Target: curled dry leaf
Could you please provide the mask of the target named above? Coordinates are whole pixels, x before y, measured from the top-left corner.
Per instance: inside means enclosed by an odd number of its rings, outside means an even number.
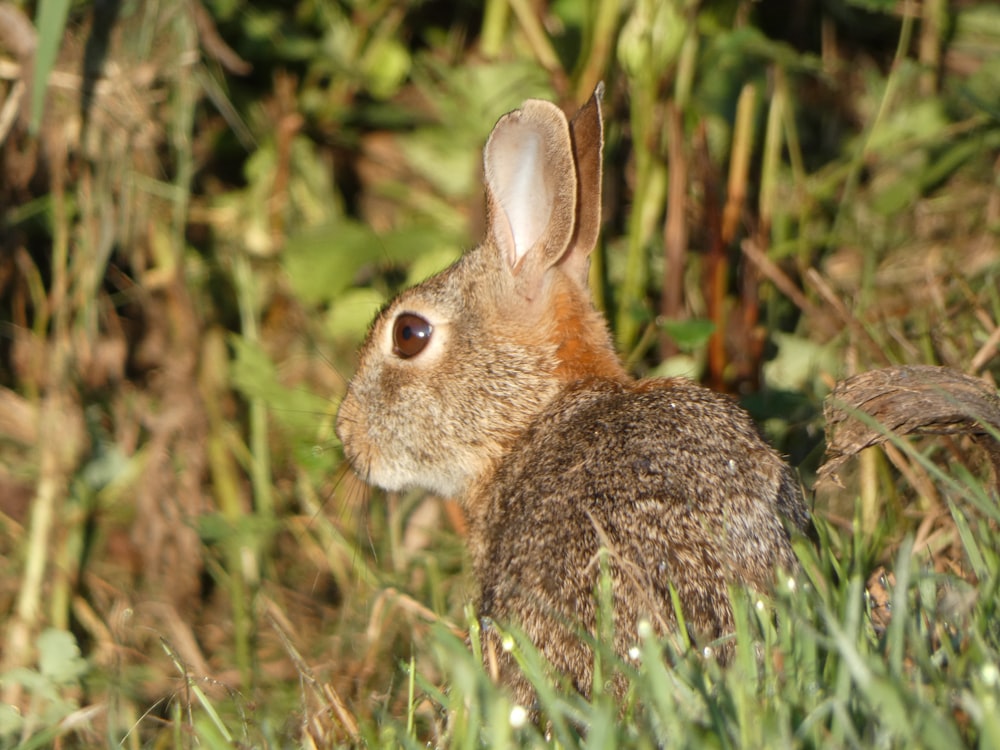
[[[842,464],[865,448],[885,443],[891,436],[959,434],[972,436],[987,452],[993,467],[995,482],[1000,483],[1000,397],[993,388],[983,381],[946,367],[926,366],[899,366],[879,369],[863,373],[840,382],[827,399],[824,411],[827,428],[827,457],[819,472],[819,479],[836,479],[836,473]]]

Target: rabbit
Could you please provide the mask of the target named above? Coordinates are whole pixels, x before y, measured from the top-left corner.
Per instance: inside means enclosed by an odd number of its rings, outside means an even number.
[[[685,379],[632,379],[616,354],[605,319],[592,303],[588,285],[589,256],[597,241],[601,216],[603,125],[600,86],[570,122],[555,104],[531,98],[497,122],[483,150],[488,225],[484,240],[443,272],[401,293],[375,317],[338,413],[336,430],[349,462],[361,479],[391,492],[414,487],[459,499],[468,520],[468,545],[478,586],[483,654],[521,706],[534,706],[535,692],[502,645],[498,626],[518,627],[578,692],[591,695],[594,655],[586,640],[597,635],[598,552],[605,547],[612,584],[616,651],[625,659],[644,619],[663,637],[678,629],[670,588],[677,592],[685,627],[698,644],[722,638],[735,629],[728,588],[733,582],[766,591],[779,570],[797,570],[790,538],[810,526],[809,516],[794,471],[762,438],[748,414],[731,399]]]

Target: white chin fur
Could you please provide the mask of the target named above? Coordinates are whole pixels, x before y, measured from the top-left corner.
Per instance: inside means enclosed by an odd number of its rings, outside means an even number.
[[[455,497],[461,494],[464,483],[464,476],[457,475],[453,476],[443,472],[424,476],[418,474],[400,470],[398,466],[385,466],[371,465],[367,481],[389,492],[396,492],[416,488],[420,488],[442,497]]]

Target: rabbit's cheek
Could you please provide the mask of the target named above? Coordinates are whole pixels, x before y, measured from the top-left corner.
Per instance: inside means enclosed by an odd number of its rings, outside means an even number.
[[[444,409],[440,394],[426,384],[424,378],[434,379],[434,369],[417,377],[410,367],[383,365],[361,369],[351,383],[338,415],[337,432],[344,446],[346,459],[364,481],[392,492],[418,486],[446,495],[456,494],[464,478],[464,472],[448,459],[448,452],[439,441],[428,440],[428,429],[441,419]]]
[[[354,383],[342,402],[338,412],[336,427],[336,433],[342,444],[345,457],[356,473],[366,482],[370,482],[370,467],[372,462],[369,454],[368,443],[365,437],[366,425],[357,400],[352,393]]]
[[[345,456],[355,471],[364,481],[389,489],[384,478],[386,443],[392,440],[391,433],[393,420],[387,408],[379,406],[383,401],[379,398],[380,380],[378,370],[362,367],[351,381],[338,413],[336,431],[344,449]]]
[[[399,456],[393,456],[393,447],[385,442],[384,431],[391,428],[391,422],[387,424],[379,421],[371,422],[372,416],[349,412],[345,413],[342,407],[338,428],[344,447],[345,456],[354,470],[365,482],[389,491],[398,491],[411,483],[405,471],[401,471]],[[349,406],[351,402],[345,401],[345,406]],[[402,468],[405,469],[405,460]]]

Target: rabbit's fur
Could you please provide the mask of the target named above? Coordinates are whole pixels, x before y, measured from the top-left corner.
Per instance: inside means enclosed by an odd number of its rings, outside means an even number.
[[[770,586],[777,570],[797,568],[788,530],[804,530],[810,521],[791,468],[762,439],[748,415],[730,399],[681,379],[633,381],[618,362],[604,318],[592,306],[587,283],[588,257],[596,242],[600,219],[602,127],[600,88],[570,123],[552,103],[531,99],[497,123],[484,150],[489,229],[483,242],[444,272],[399,295],[375,319],[338,416],[337,430],[349,461],[364,480],[392,491],[414,486],[461,499],[469,520],[469,543],[481,594],[484,658],[496,663],[518,702],[528,706],[534,693],[500,645],[492,622],[518,626],[581,693],[590,694],[593,655],[578,634],[594,632],[599,548],[608,548],[615,614],[616,650],[624,656],[635,642],[642,617],[664,634],[677,627],[670,589],[677,590],[687,628],[697,639],[710,640],[733,632],[728,585],[735,582],[763,590]],[[403,356],[415,331],[402,323],[416,320],[427,344],[411,356]]]

